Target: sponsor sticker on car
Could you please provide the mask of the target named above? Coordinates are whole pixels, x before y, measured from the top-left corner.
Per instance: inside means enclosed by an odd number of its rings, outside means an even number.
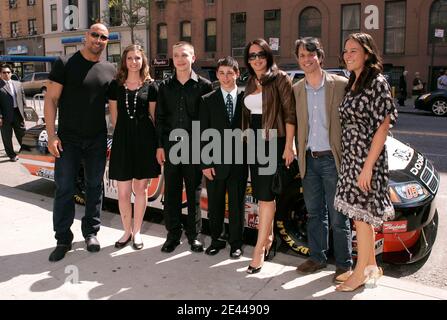
[[[403,221],[388,221],[383,223],[382,227],[382,231],[384,234],[393,233],[402,233],[407,232],[407,222],[409,222],[405,220]]]

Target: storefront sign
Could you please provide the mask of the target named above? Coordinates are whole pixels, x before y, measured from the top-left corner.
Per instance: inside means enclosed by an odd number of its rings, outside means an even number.
[[[159,59],[156,58],[152,60],[152,65],[155,66],[167,66],[171,65],[169,63],[169,59],[163,59],[159,58]]]
[[[19,46],[9,47],[6,50],[8,55],[21,54],[27,54],[28,52],[28,48],[26,46],[22,45],[17,45]]]

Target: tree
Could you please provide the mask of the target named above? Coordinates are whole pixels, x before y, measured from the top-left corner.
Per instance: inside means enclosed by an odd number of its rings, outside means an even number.
[[[131,42],[135,44],[135,38],[134,31],[135,27],[139,24],[145,23],[147,27],[149,26],[150,12],[150,0],[109,0],[108,4],[109,8],[109,13],[105,13],[109,21],[120,16],[124,25],[130,28],[131,36]]]

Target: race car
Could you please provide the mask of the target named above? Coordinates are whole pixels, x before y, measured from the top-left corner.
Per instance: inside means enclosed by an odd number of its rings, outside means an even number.
[[[376,230],[376,253],[383,261],[398,264],[413,263],[427,256],[432,248],[436,238],[438,222],[438,216],[435,199],[439,186],[440,179],[438,173],[430,161],[422,154],[390,136],[386,139],[390,174],[389,190],[396,214],[393,221],[385,222],[382,228]],[[290,187],[277,200],[277,210],[275,218],[276,230],[276,235],[294,251],[305,256],[309,254],[306,229],[307,213],[303,198],[301,179],[297,176]],[[23,141],[22,151],[19,156],[19,162],[33,175],[54,181],[54,157],[47,151],[47,133],[44,124],[39,124],[26,131]],[[152,179],[148,182],[148,205],[152,208],[163,209],[163,173],[158,178]],[[252,194],[249,180],[246,192],[245,215],[245,226],[250,229],[256,229],[258,224],[257,201]],[[104,198],[118,200],[117,182],[108,178],[108,160],[104,176]],[[75,197],[76,202],[84,204],[84,186],[83,171],[81,167],[77,181],[77,191]],[[207,200],[206,189],[203,188],[201,198],[202,217],[207,220]],[[109,157],[113,138],[109,134],[107,158]],[[354,255],[356,248],[355,229],[352,236]],[[186,208],[186,195],[183,191],[183,201]]]

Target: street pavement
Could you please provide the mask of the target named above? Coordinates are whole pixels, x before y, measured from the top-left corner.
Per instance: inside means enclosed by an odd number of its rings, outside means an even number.
[[[335,268],[332,264],[322,271],[311,275],[303,276],[296,273],[295,266],[303,262],[303,258],[278,252],[273,261],[265,263],[260,273],[252,275],[246,273],[253,247],[245,245],[243,257],[239,260],[229,259],[229,247],[214,256],[191,252],[185,237],[182,244],[172,253],[168,254],[160,252],[166,233],[163,225],[144,221],[142,229],[144,249],[136,252],[130,245],[120,250],[114,249],[114,243],[122,234],[120,215],[102,212],[102,227],[97,236],[103,248],[97,254],[86,251],[80,228],[84,207],[76,206],[76,215],[72,230],[75,235],[73,248],[62,261],[54,263],[48,261],[48,257],[55,245],[52,228],[52,199],[47,197],[13,188],[0,184],[0,199],[2,244],[0,248],[0,299],[74,299],[124,299],[191,300],[312,300],[447,300],[447,290],[430,287],[405,280],[382,276],[376,288],[364,288],[351,293],[339,293],[334,291],[335,287],[331,281]],[[209,245],[211,238],[202,235],[202,240]]]

